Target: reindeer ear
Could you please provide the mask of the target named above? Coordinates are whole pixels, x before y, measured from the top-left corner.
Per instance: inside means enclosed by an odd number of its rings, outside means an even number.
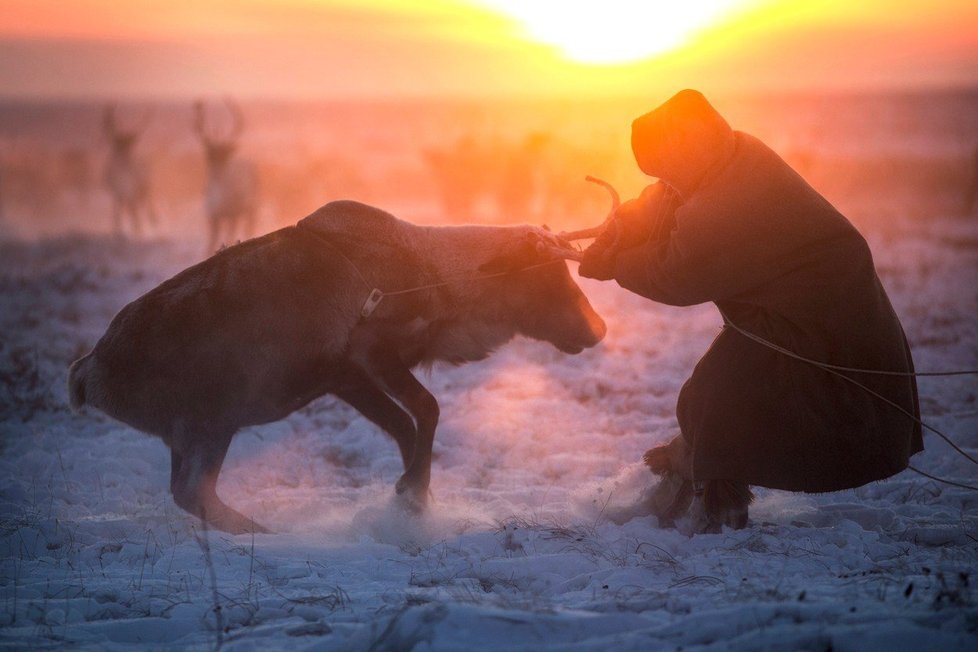
[[[478,271],[488,273],[502,273],[516,271],[533,264],[538,256],[537,247],[537,240],[533,238],[526,238],[480,266]]]

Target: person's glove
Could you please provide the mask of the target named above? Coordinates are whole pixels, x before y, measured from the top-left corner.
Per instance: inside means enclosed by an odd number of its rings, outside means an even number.
[[[666,212],[672,210],[669,204],[674,200],[665,184],[658,182],[646,187],[638,197],[621,205],[616,213],[616,221],[619,227],[619,233],[616,246],[620,249],[626,249],[641,245],[647,242],[658,222],[666,216]]]
[[[619,250],[615,245],[618,233],[618,227],[613,220],[601,234],[584,252],[578,270],[580,276],[602,280],[608,280],[614,277],[615,265],[615,259]]]
[[[579,270],[581,276],[603,280],[608,280],[614,277],[615,261],[619,251],[637,246],[647,241],[652,231],[657,213],[665,209],[661,202],[666,201],[665,187],[660,182],[647,186],[637,198],[625,202],[617,209],[615,216],[602,233],[583,254]]]

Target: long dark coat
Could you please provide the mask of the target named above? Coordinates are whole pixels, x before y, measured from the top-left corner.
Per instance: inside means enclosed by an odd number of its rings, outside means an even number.
[[[734,153],[719,170],[712,173],[686,202],[660,206],[652,235],[644,244],[617,253],[614,276],[621,286],[661,303],[684,306],[712,301],[733,324],[805,357],[839,366],[907,372],[914,369],[907,339],[877,275],[867,243],[854,227],[771,150],[753,137],[737,132]],[[694,450],[693,473],[696,480],[729,479],[779,489],[821,492],[854,487],[895,474],[907,466],[910,455],[923,449],[920,425],[904,413],[842,378],[763,346],[725,325],[684,386],[678,400],[677,414],[681,431]],[[919,418],[917,391],[914,377],[848,374]]]

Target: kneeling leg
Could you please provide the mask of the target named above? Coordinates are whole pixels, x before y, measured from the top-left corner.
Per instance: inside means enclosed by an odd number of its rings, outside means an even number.
[[[697,493],[691,513],[692,518],[691,533],[719,533],[724,525],[733,529],[741,529],[747,526],[749,505],[753,500],[753,495],[747,483],[738,481],[724,480],[711,480],[702,484],[702,491]]]

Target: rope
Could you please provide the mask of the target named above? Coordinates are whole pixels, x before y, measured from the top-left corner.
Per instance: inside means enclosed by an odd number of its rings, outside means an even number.
[[[918,424],[937,435],[961,455],[973,463],[978,465],[978,460],[955,444],[948,436],[926,423],[903,407],[860,382],[844,374],[839,370],[851,370],[848,368],[831,365],[802,356],[769,341],[736,325],[721,311],[725,323],[739,333],[751,340],[792,358],[820,368],[853,384],[898,410]],[[889,375],[895,373],[860,369],[850,369],[854,372]],[[942,372],[934,372],[925,375],[957,375],[976,372],[952,372],[946,374]],[[978,490],[972,487],[938,479],[939,481]],[[899,375],[915,375],[908,372]],[[912,469],[922,474],[926,475],[916,469]]]
[[[939,372],[910,372],[875,370],[834,365],[827,363],[806,358],[743,329],[732,322],[725,314],[724,317],[725,323],[743,335],[770,348],[795,359],[809,363],[827,370],[830,370],[877,375],[899,376],[906,377],[915,376],[936,377],[945,376],[978,375],[978,370],[959,370]]]
[[[958,370],[942,372],[904,372],[862,369],[830,364],[804,357],[744,329],[734,323],[721,311],[725,323],[736,331],[754,342],[761,344],[791,358],[813,365],[840,377],[894,407],[924,428],[937,435],[957,452],[973,463],[978,464],[977,460],[958,446],[946,435],[923,421],[896,403],[861,383],[840,372],[893,376],[909,376],[931,377],[971,375],[978,375],[978,370]],[[652,216],[652,228],[645,244],[647,259],[651,254],[651,240],[660,239],[666,234],[660,232],[665,228],[665,218],[674,200],[682,201],[682,197],[672,187],[667,185],[665,195]],[[908,464],[908,469],[932,480],[952,486],[978,491],[977,487],[940,478],[927,473]]]
[[[466,276],[460,275],[450,279],[430,284],[393,291],[387,291],[377,290],[381,296],[392,296],[412,293],[446,286],[452,283],[467,282],[476,282],[518,273],[545,266],[557,263],[562,263],[563,259],[555,259],[512,270],[499,272],[478,276]]]
[[[978,487],[944,479],[927,473],[913,466],[908,464],[908,469],[937,482],[961,488],[978,491]]]
[[[928,430],[936,434],[960,454],[973,463],[978,464],[977,460],[954,443],[948,436],[923,421],[898,404],[859,382],[839,372],[860,373],[878,375],[903,376],[943,376],[978,375],[978,370],[958,370],[946,372],[904,372],[862,369],[829,364],[804,357],[744,329],[735,324],[721,311],[726,324],[749,339],[794,359],[816,366],[853,384],[895,408]],[[515,270],[470,277],[463,277],[392,291],[384,291],[371,286],[355,264],[337,247],[312,229],[309,229],[339,254],[349,265],[366,288],[370,291],[361,312],[364,317],[369,316],[384,297],[401,295],[439,288],[457,282],[478,282],[530,270],[563,261],[559,259],[534,264]],[[909,469],[932,480],[952,486],[978,491],[977,487],[940,478],[922,471],[908,464]],[[667,194],[657,210],[653,220],[654,226],[659,228],[673,198]],[[656,233],[655,227],[648,237],[649,242]]]
[[[392,291],[381,290],[369,283],[361,272],[358,266],[324,235],[311,228],[306,228],[307,232],[311,233],[336,252],[353,270],[361,282],[368,291],[368,295],[361,308],[361,316],[365,318],[371,314],[385,297],[409,294],[444,287],[452,283],[467,282],[476,282],[518,273],[558,263],[563,263],[562,259],[556,259],[533,264],[518,269],[476,276],[467,276],[461,275],[438,282]]]
[[[414,287],[393,291],[384,291],[375,287],[371,289],[361,308],[361,316],[365,318],[369,317],[385,297],[408,294],[443,287],[458,282],[476,282],[518,273],[558,262],[563,263],[563,259],[555,259],[550,261],[539,263],[518,269],[472,277],[462,277]],[[343,256],[351,265],[355,266],[349,259]],[[363,276],[357,272],[363,281]],[[369,289],[371,287],[364,281]]]
[[[910,372],[875,370],[871,370],[834,365],[806,358],[738,327],[724,313],[723,317],[726,323],[739,332],[751,339],[790,357],[818,366],[824,369],[829,370],[879,375],[928,377],[943,376],[978,375],[978,369],[946,371],[942,372]],[[650,245],[653,240],[659,240],[665,235],[664,230],[667,225],[667,218],[670,211],[677,207],[672,204],[677,201],[682,202],[682,197],[679,191],[665,183],[664,193],[650,220],[652,227],[645,243],[647,261],[650,254]]]

